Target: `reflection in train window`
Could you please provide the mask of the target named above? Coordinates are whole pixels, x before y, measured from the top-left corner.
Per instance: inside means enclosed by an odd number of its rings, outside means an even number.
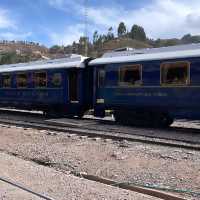
[[[21,74],[17,74],[16,78],[17,82],[17,87],[22,88],[29,86],[28,85],[28,75],[25,73],[19,73]]]
[[[60,73],[54,73],[52,76],[51,82],[52,82],[53,87],[60,87],[62,84],[62,74]]]
[[[34,75],[34,83],[35,87],[46,87],[47,85],[47,76],[46,72],[35,72]]]
[[[119,73],[119,85],[124,86],[137,86],[142,84],[142,66],[138,64],[136,65],[130,65],[121,67]]]
[[[161,66],[161,84],[174,85],[186,85],[190,83],[190,63],[188,62],[173,62],[171,63],[162,63]]]
[[[11,81],[12,83],[11,79],[12,81],[11,76],[10,74],[3,74],[2,77],[2,87],[5,88],[10,88],[11,86]]]

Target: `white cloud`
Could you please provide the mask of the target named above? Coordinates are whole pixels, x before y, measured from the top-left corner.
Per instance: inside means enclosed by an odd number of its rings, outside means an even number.
[[[0,9],[0,29],[12,28],[16,28],[16,26],[14,20],[11,19],[9,15],[9,12],[8,11],[1,8]]]
[[[134,8],[134,1],[128,8],[120,4],[116,3],[117,1],[110,0],[112,1],[104,6],[92,6],[88,2],[88,22],[89,24],[88,31],[91,36],[96,29],[101,33],[103,32],[111,26],[116,30],[118,25],[121,21],[125,22],[129,31],[134,23],[143,26],[146,32],[148,37],[153,38],[166,38],[181,37],[185,34],[189,33],[194,34],[200,34],[200,0],[153,0],[148,4],[146,4],[142,7],[138,8]],[[78,25],[72,24],[61,33],[50,33],[50,38],[52,39],[52,43],[65,44],[70,44],[74,41],[77,41],[80,36],[83,35],[84,25],[84,7],[83,0],[48,0],[49,4],[54,7],[62,10],[69,14],[68,15],[72,14],[79,18]]]
[[[16,20],[12,19],[11,16],[11,12],[10,12],[7,10],[0,8],[0,40],[24,40],[31,36],[32,34],[31,32],[23,33],[18,30],[17,24]]]
[[[62,7],[62,6],[64,2],[64,0],[48,0],[48,2],[51,6],[58,7]]]
[[[119,23],[123,21],[127,24],[129,31],[133,24],[137,24],[144,27],[149,37],[158,38],[158,37],[163,38],[180,37],[187,33],[196,34],[200,34],[200,0],[192,0],[188,1],[184,0],[168,0],[162,1],[158,0],[154,0],[150,5],[146,4],[145,7],[137,9],[131,9],[131,7],[128,9],[116,4],[113,8],[105,7],[90,7],[88,10],[88,19],[93,23],[97,25],[102,25],[106,27],[113,26],[116,28]]]
[[[79,24],[75,25],[73,25],[68,27],[61,32],[57,33],[59,32],[49,32],[48,34],[52,44],[67,45],[72,44],[73,41],[78,41],[81,35],[82,37],[84,33],[83,29],[84,31],[84,29],[83,25]]]
[[[31,32],[25,33],[20,33],[6,32],[0,32],[0,39],[7,40],[25,40],[33,34]]]
[[[47,0],[48,4],[53,7],[64,11],[71,12],[73,13],[74,9],[75,10],[77,11],[77,15],[82,9],[83,11],[83,0]]]

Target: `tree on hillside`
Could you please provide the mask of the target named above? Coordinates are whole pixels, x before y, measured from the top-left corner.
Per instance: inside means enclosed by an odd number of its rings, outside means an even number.
[[[107,36],[107,40],[111,40],[115,38],[114,37],[113,28],[111,26],[108,30]]]
[[[95,46],[98,42],[99,37],[98,32],[99,31],[95,31],[93,35],[93,43]]]
[[[191,36],[192,38],[191,34],[187,34],[185,35],[180,39],[185,43],[190,43],[191,41]]]
[[[80,37],[79,42],[80,45],[85,46],[85,44],[87,44],[89,40],[89,38],[84,36],[82,37]]]
[[[118,37],[121,37],[127,34],[126,33],[127,30],[125,25],[124,22],[121,22],[118,27]]]
[[[130,33],[130,37],[133,39],[141,41],[145,41],[146,39],[146,34],[143,27],[137,25],[133,25],[133,26]]]
[[[20,63],[29,62],[31,59],[31,55],[17,55],[16,52],[11,52],[7,53],[6,53],[2,55],[1,54],[0,61],[0,65],[3,64],[7,64]]]
[[[191,34],[188,34],[184,35],[181,39],[181,40],[184,44],[195,43],[199,43],[200,41],[200,36],[196,35],[192,36]]]
[[[61,48],[61,46],[57,45],[53,45],[55,46],[50,47],[49,52],[52,53],[57,53]]]
[[[79,40],[78,49],[78,54],[87,55],[88,53],[88,52],[90,45],[89,38],[84,36],[83,37],[81,36]]]

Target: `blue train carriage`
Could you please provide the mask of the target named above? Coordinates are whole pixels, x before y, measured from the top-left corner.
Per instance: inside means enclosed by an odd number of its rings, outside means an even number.
[[[103,57],[96,59],[90,62],[90,65],[94,67],[94,75],[95,85],[94,89],[96,94],[93,99],[95,114],[98,116],[103,116],[106,109],[113,110],[115,119],[121,123],[127,124],[155,126],[167,126],[171,125],[174,119],[179,119],[183,118],[188,119],[200,119],[200,44],[193,44],[191,45],[187,45],[164,48],[148,49],[136,50],[121,52],[114,52],[103,55]]]
[[[77,55],[73,55],[67,58],[50,60],[47,60],[20,64],[4,65],[0,66],[0,105],[6,107],[10,107],[22,109],[36,110],[40,110],[49,115],[66,115],[71,116],[76,115],[80,117],[83,115],[86,110],[90,108],[92,100],[89,87],[92,85],[89,83],[90,77],[88,70],[86,69],[88,58]]]

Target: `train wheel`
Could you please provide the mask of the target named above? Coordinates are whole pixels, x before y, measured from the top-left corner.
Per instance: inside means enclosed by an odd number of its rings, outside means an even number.
[[[120,124],[123,124],[124,122],[123,116],[119,111],[115,111],[114,114],[115,121]]]
[[[160,113],[162,114],[158,114],[155,118],[154,120],[154,124],[156,127],[165,128],[169,127],[173,122],[174,121],[173,118],[171,118],[168,114],[164,113]]]
[[[124,125],[133,126],[141,126],[143,122],[139,119],[138,118],[135,114],[129,112],[115,111],[114,113],[115,121],[120,124]]]

